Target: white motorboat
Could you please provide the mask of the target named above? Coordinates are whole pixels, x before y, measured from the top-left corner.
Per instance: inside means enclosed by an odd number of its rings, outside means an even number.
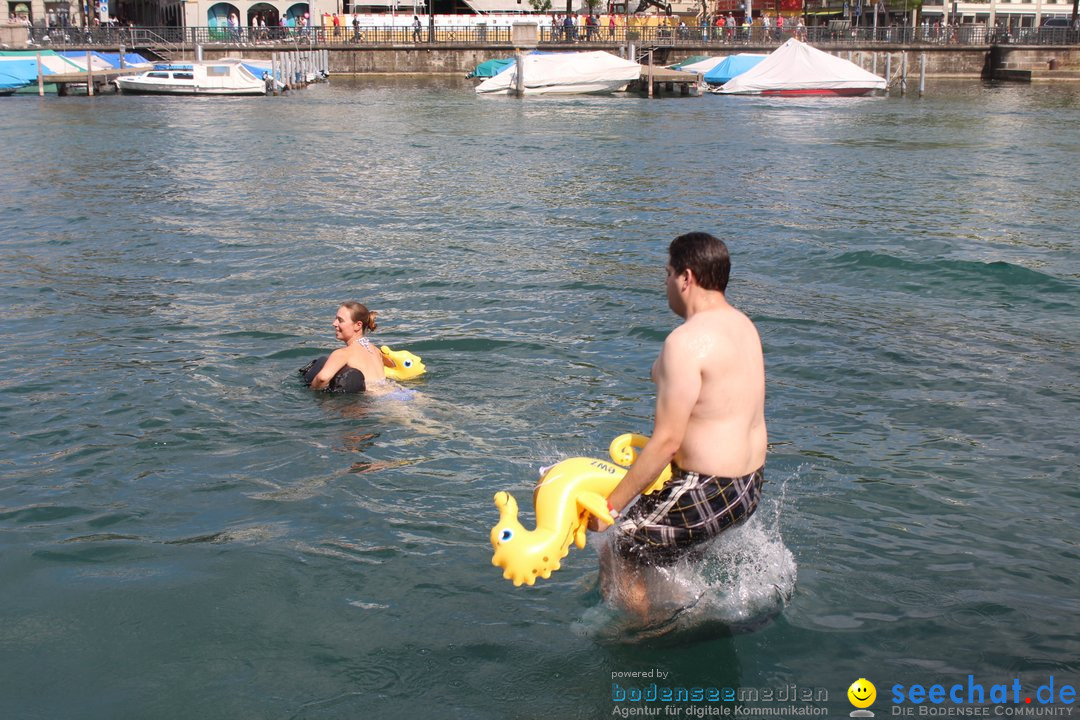
[[[568,94],[611,93],[624,90],[630,82],[640,78],[641,67],[638,63],[626,60],[602,51],[575,53],[533,53],[523,56],[524,78],[524,94]],[[480,83],[475,90],[477,94],[514,94],[517,87],[517,64],[512,64],[504,70]]]
[[[135,94],[191,94],[214,95],[265,95],[267,90],[266,83],[254,75],[237,60],[228,60],[162,64],[156,65],[152,69],[137,75],[120,77],[114,81],[120,92]]]

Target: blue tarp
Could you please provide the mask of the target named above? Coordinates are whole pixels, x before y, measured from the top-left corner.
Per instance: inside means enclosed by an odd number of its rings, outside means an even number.
[[[470,78],[486,78],[493,77],[515,63],[514,58],[508,59],[494,59],[486,61],[480,64],[470,73],[465,77]]]
[[[125,52],[124,56],[124,60],[127,67],[139,65],[149,65],[151,61],[137,53],[129,52]],[[114,68],[120,68],[119,53],[105,52],[98,52],[96,50],[93,54],[109,63]]]
[[[38,72],[38,65],[36,59],[32,58],[26,59],[13,59],[9,57],[0,60],[0,88],[9,89],[15,89],[37,82]],[[49,68],[42,65],[42,72],[45,77],[54,74]]]
[[[5,93],[26,86],[28,83],[18,77],[9,74],[0,69],[0,93]]]
[[[709,84],[723,84],[735,77],[749,70],[765,59],[766,55],[748,54],[737,54],[728,57],[703,76],[704,81]]]
[[[91,55],[109,64],[112,68],[116,69],[120,68],[119,53],[93,51]],[[124,56],[125,62],[128,67],[141,64],[149,64],[150,61],[137,53],[125,52]],[[63,51],[56,53],[77,62],[81,65],[85,65],[86,51]]]

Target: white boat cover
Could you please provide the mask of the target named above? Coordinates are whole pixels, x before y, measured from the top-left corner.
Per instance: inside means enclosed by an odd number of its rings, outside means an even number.
[[[630,82],[640,77],[641,68],[639,64],[602,51],[576,53],[530,53],[524,57],[525,94],[614,92],[623,88]],[[506,94],[516,91],[517,67],[514,63],[501,72],[479,84],[476,88],[477,94]]]
[[[733,78],[722,86],[720,92],[724,94],[758,94],[771,92],[856,91],[884,90],[888,84],[885,79],[863,69],[851,62],[831,55],[791,38],[753,68]]]
[[[725,60],[728,56],[717,56],[686,65],[677,66],[677,69],[687,72],[696,73],[702,75],[706,74],[719,64]]]

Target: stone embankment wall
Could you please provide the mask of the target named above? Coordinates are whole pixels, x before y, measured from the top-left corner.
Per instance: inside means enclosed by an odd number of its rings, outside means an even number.
[[[878,74],[884,75],[887,63],[886,56],[891,56],[891,68],[894,74],[899,70],[902,55],[906,52],[908,80],[919,77],[921,59],[925,55],[927,77],[979,78],[992,66],[1009,62],[1028,67],[1049,67],[1049,60],[1054,59],[1063,67],[1080,66],[1080,48],[1000,46],[988,52],[986,48],[965,48],[954,46],[879,46],[871,48],[832,47],[824,46],[820,48],[873,71],[876,52]],[[329,65],[331,74],[466,74],[483,61],[494,58],[512,57],[516,49],[511,46],[456,46],[441,44],[436,48],[414,47],[329,48]],[[727,48],[712,46],[685,46],[669,52],[666,57],[657,57],[656,64],[670,64],[697,54],[723,54],[731,51]],[[226,56],[241,56],[269,59],[269,51],[239,52],[235,49],[226,51],[205,51],[207,59]],[[739,47],[741,52],[768,52],[775,48]],[[618,49],[611,46],[587,47],[617,53]],[[564,49],[587,49],[582,46]]]
[[[471,47],[451,48],[442,47],[432,50],[406,50],[378,49],[330,50],[330,73],[442,73],[465,74],[487,59],[513,57],[514,47]],[[980,77],[986,62],[987,53],[985,49],[947,49],[932,47],[925,50],[927,77]],[[835,49],[821,48],[872,70],[873,53],[877,53],[877,71],[883,75],[886,67],[886,54],[892,54],[891,68],[898,69],[903,48],[853,50],[846,47]],[[670,64],[694,55],[730,53],[730,49],[711,46],[683,47],[668,54],[666,58],[657,58],[657,64]],[[918,75],[920,59],[923,49],[906,49],[909,77]],[[773,48],[738,48],[742,52],[770,52]],[[616,53],[617,49],[608,46],[594,48]]]

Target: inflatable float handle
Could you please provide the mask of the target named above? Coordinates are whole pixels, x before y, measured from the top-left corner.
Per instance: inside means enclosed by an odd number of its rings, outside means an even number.
[[[628,467],[636,461],[641,451],[649,441],[649,436],[636,433],[625,433],[614,438],[609,446],[609,454],[613,462],[623,467]],[[661,473],[655,482],[644,490],[642,494],[651,494],[661,488],[671,477],[671,467],[666,467]]]
[[[609,454],[613,462],[623,467],[629,467],[636,460],[639,453],[649,441],[649,437],[636,433],[625,433],[614,438],[609,446]]]

